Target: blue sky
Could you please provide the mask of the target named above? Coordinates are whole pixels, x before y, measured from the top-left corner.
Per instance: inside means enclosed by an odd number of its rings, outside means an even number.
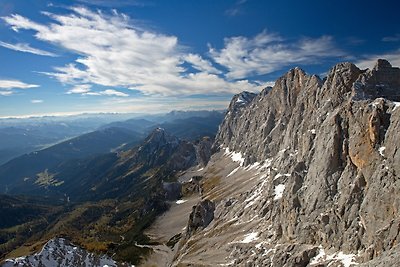
[[[143,0],[88,0],[66,1],[26,0],[1,0],[0,8],[0,117],[54,114],[72,114],[88,112],[162,112],[177,109],[224,109],[234,93],[246,90],[257,92],[274,81],[289,69],[298,66],[311,73],[324,75],[334,63],[345,61],[352,61],[362,68],[371,67],[377,58],[387,58],[395,66],[400,66],[400,23],[398,17],[398,5],[396,1],[315,1],[273,1],[239,0],[228,1],[194,0],[147,1]]]

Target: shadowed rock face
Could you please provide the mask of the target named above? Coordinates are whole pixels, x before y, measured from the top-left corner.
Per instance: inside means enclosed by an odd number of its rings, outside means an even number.
[[[189,236],[195,231],[199,228],[203,228],[207,227],[214,218],[214,214],[215,206],[213,202],[207,199],[200,202],[195,206],[193,206],[192,211],[189,217],[189,221],[187,227],[187,236]]]
[[[209,164],[209,176],[205,171],[204,180],[214,179],[212,194],[205,191],[204,195],[215,202],[217,216],[201,235],[208,236],[201,239],[200,234],[194,234],[191,241],[198,240],[196,253],[176,256],[178,262],[189,263],[197,257],[211,257],[211,251],[206,244],[212,242],[215,254],[234,264],[252,263],[248,266],[305,266],[309,264],[327,264],[333,261],[366,262],[392,250],[400,240],[400,178],[400,109],[396,109],[397,103],[391,102],[400,100],[400,68],[394,68],[385,60],[378,60],[373,70],[361,70],[351,63],[340,63],[333,67],[324,81],[314,75],[308,75],[299,68],[293,69],[277,80],[272,90],[266,90],[237,106],[238,95],[234,97],[217,134],[214,151],[219,151]],[[243,157],[244,164],[227,175],[223,170],[227,157]],[[245,235],[242,242],[227,233],[237,228],[249,231],[245,226],[246,222],[255,224],[247,240]],[[234,191],[225,189],[230,181],[236,179],[244,185]],[[250,178],[250,171],[258,170],[255,175],[258,179]],[[232,227],[227,224],[233,220],[236,226]],[[216,181],[217,174],[223,177]],[[224,205],[229,200],[231,205]]]
[[[362,87],[362,89],[369,98],[375,98],[382,97],[391,100],[396,101],[400,101],[400,69],[392,66],[387,60],[379,59],[372,70],[368,70],[362,75],[361,75],[357,81],[358,85]]]

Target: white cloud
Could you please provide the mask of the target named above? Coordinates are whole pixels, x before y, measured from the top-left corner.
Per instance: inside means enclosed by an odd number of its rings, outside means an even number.
[[[238,79],[254,75],[261,75],[271,73],[292,64],[316,64],[323,59],[335,57],[344,55],[344,53],[335,47],[332,36],[324,36],[315,39],[309,38],[304,38],[293,43],[289,44],[276,34],[264,31],[252,38],[240,37],[225,38],[225,47],[220,50],[210,47],[209,52],[214,61],[228,69],[227,77],[231,79]]]
[[[33,99],[32,98],[31,103],[35,104],[39,104],[45,102],[43,100],[39,99]]]
[[[6,91],[1,91],[0,89],[0,95],[3,96],[9,96],[13,94],[14,92],[10,90]]]
[[[362,57],[357,61],[356,60],[355,65],[362,69],[364,69],[369,68],[369,69],[373,68],[375,64],[378,59],[385,59],[389,61],[392,65],[393,66],[400,67],[400,48],[399,50],[389,53],[377,55],[366,55]]]
[[[85,95],[103,96],[110,96],[123,97],[127,97],[130,95],[113,89],[107,89],[107,90],[96,92],[89,92],[82,94]]]
[[[13,50],[23,52],[30,53],[38,55],[55,57],[57,56],[56,54],[46,51],[38,49],[32,47],[28,44],[21,43],[13,44],[8,43],[0,41],[0,46]]]
[[[52,73],[44,73],[57,79],[64,84],[94,84],[111,87],[133,88],[145,94],[150,95],[158,94],[163,95],[202,94],[211,92],[216,93],[236,93],[243,90],[258,91],[263,86],[244,80],[233,83],[226,80],[218,75],[220,72],[208,61],[198,55],[185,53],[183,48],[179,45],[177,37],[148,31],[135,26],[130,18],[115,11],[111,14],[105,14],[99,11],[95,12],[82,7],[76,7],[71,9],[72,14],[57,14],[43,13],[51,18],[53,22],[46,25],[37,23],[18,15],[14,15],[3,18],[5,22],[17,31],[22,29],[33,30],[37,39],[60,46],[79,55],[76,61],[62,66],[56,67]],[[201,72],[190,73],[182,66],[186,62]]]
[[[46,27],[40,24],[34,22],[22,16],[17,14],[14,14],[8,17],[3,17],[3,19],[7,24],[11,25],[11,28],[18,33],[19,29],[30,29],[34,30],[38,32],[45,30]]]
[[[242,9],[243,9],[242,6],[244,4],[248,1],[246,0],[238,0],[233,6],[225,11],[225,14],[232,17],[235,16],[239,15],[243,12]]]
[[[91,88],[92,86],[88,84],[84,84],[80,85],[77,85],[75,86],[71,89],[67,91],[67,94],[83,94],[87,93],[91,91]]]
[[[32,84],[28,84],[17,80],[0,80],[0,89],[10,90],[11,89],[26,89],[39,87],[39,85]]]
[[[67,91],[67,94],[79,94],[89,96],[108,96],[125,97],[129,96],[128,94],[112,89],[108,89],[101,91],[98,92],[92,91],[92,85],[88,84],[80,84],[82,85],[77,85]]]
[[[128,94],[118,91],[117,91],[113,89],[108,89],[100,92],[102,95],[111,96],[125,97],[129,96]]]
[[[209,73],[219,74],[222,72],[221,71],[215,68],[210,61],[204,59],[199,55],[190,53],[185,56],[184,55],[184,60],[192,65],[195,69]]]
[[[101,107],[104,112],[124,112],[128,113],[133,112],[159,113],[164,112],[168,112],[174,110],[221,110],[226,109],[231,99],[230,95],[222,97],[204,98],[178,97],[174,96],[167,97],[169,98],[159,96],[146,96],[135,98],[108,98],[101,102]]]

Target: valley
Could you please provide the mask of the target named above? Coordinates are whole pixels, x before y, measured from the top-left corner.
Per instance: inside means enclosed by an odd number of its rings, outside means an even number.
[[[397,174],[398,101],[398,96],[389,92],[400,87],[400,69],[392,67],[387,60],[378,60],[372,70],[361,70],[351,63],[340,63],[334,66],[323,81],[317,75],[309,75],[299,68],[291,69],[277,80],[274,87],[268,87],[258,94],[243,92],[234,96],[220,125],[213,117],[179,119],[163,124],[180,137],[174,136],[157,124],[138,145],[124,146],[116,151],[58,163],[40,173],[36,183],[15,179],[13,184],[1,183],[12,192],[25,192],[31,199],[4,195],[2,214],[19,218],[5,222],[0,231],[2,255],[6,259],[36,253],[49,239],[61,237],[89,252],[112,258],[111,266],[124,266],[128,264],[143,266],[366,266],[371,263],[379,267],[378,261],[396,263],[398,231],[397,197],[399,190]],[[212,125],[209,129],[219,130],[210,137],[202,137],[205,125]],[[124,131],[132,122],[116,123]],[[196,139],[187,139],[187,124]],[[43,200],[43,195],[55,201],[52,205]],[[63,142],[52,149],[65,147]],[[188,124],[188,120],[195,120],[196,124]],[[115,131],[112,127],[100,131]],[[24,203],[36,203],[32,207]]]
[[[400,36],[399,3],[393,0],[373,1],[290,1],[240,0],[209,1],[121,0],[0,0],[0,267],[381,267],[400,267]]]

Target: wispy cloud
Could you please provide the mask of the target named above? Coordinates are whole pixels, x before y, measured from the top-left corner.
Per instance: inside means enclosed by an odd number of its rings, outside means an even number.
[[[192,65],[192,67],[200,71],[206,72],[209,73],[219,74],[222,72],[221,71],[215,68],[210,61],[204,59],[199,55],[190,53],[185,56],[184,55],[184,60]]]
[[[331,36],[322,36],[318,38],[302,38],[294,42],[289,43],[277,34],[264,31],[252,38],[243,37],[241,36],[237,37],[225,38],[225,47],[219,50],[210,46],[209,53],[215,62],[228,69],[226,76],[231,79],[239,79],[255,75],[261,75],[271,73],[293,64],[318,64],[323,59],[343,56],[346,54],[336,47]]]
[[[144,96],[136,98],[109,98],[102,101],[101,106],[104,111],[109,112],[133,112],[140,112],[155,113],[166,112],[174,110],[221,110],[226,108],[231,99],[231,95],[227,94],[212,98],[206,97],[194,98],[189,96],[187,97],[180,97],[172,96],[167,98],[163,97],[149,96]]]
[[[0,95],[3,96],[9,96],[13,94],[14,94],[14,92],[10,90],[5,91],[1,90],[0,91]]]
[[[119,1],[111,0],[77,0],[77,1],[85,4],[92,5],[108,7],[113,7],[132,6],[144,6],[147,4],[142,1],[134,0],[117,0]]]
[[[400,40],[400,34],[396,34],[392,36],[387,36],[383,38],[382,39],[383,42],[399,42]]]
[[[241,14],[243,9],[242,5],[246,3],[248,1],[246,0],[238,0],[234,5],[225,11],[225,13],[228,17],[229,16],[233,17]]]
[[[27,89],[39,87],[39,85],[32,84],[28,84],[17,80],[0,80],[0,96],[10,96],[17,92],[13,89]]]
[[[83,84],[81,85],[77,85],[72,88],[66,92],[68,93],[66,94],[84,94],[90,92],[91,90],[92,85],[88,84]]]
[[[102,91],[96,92],[88,92],[83,95],[87,95],[102,96],[108,96],[123,97],[127,97],[130,95],[113,89],[107,89]]]
[[[67,91],[67,94],[78,94],[86,96],[108,96],[123,97],[127,97],[130,95],[113,89],[108,89],[100,91],[92,91],[92,85],[88,84],[80,84],[82,85],[77,85]]]
[[[368,68],[371,69],[375,64],[378,58],[379,59],[385,59],[387,60],[394,66],[400,67],[400,49],[395,51],[383,54],[367,55],[362,56],[360,59],[355,62],[355,63],[359,68],[364,69]]]
[[[262,89],[262,86],[244,79],[240,81],[230,82],[220,76],[218,71],[212,63],[199,55],[185,53],[185,49],[178,44],[178,37],[150,31],[135,26],[131,19],[127,16],[114,11],[110,14],[95,12],[83,7],[73,7],[71,13],[61,15],[46,13],[54,22],[47,25],[37,23],[19,15],[12,15],[2,19],[16,31],[23,29],[36,31],[35,37],[40,40],[60,46],[79,55],[78,59],[63,66],[56,67],[54,72],[44,73],[56,78],[64,84],[95,84],[109,87],[132,88],[146,94],[152,95],[156,94],[163,95],[200,94],[211,91],[215,93],[235,93],[243,90],[256,91]],[[183,67],[184,63],[190,65],[199,72],[191,72]]]
[[[43,100],[39,99],[32,99],[31,102],[33,104],[39,104],[45,102]]]
[[[31,53],[33,54],[45,56],[56,57],[57,55],[53,53],[39,49],[31,47],[29,44],[22,43],[12,44],[0,41],[0,46],[13,50],[21,52]]]
[[[0,80],[0,89],[8,90],[15,89],[26,89],[39,87],[39,85],[32,84],[28,84],[17,80]]]

